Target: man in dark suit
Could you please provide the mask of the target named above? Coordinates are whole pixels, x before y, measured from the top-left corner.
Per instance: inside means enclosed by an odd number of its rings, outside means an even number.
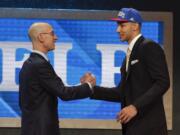
[[[165,56],[162,48],[158,44],[151,40],[144,38],[141,33],[141,28],[142,18],[140,14],[136,9],[128,8],[122,8],[118,15],[118,18],[111,19],[117,22],[118,25],[117,30],[122,41],[127,41],[129,45],[128,47],[128,51],[121,68],[121,80],[118,86],[113,88],[108,88],[96,86],[93,88],[94,92],[92,98],[95,99],[113,101],[122,103],[122,110],[118,113],[117,117],[117,121],[121,121],[122,127],[123,135],[167,135],[167,128],[164,109],[163,102],[163,97],[164,93],[168,90],[170,83],[168,71]],[[91,74],[87,73],[84,77],[81,78],[81,82]]]
[[[35,23],[30,26],[29,32],[29,36],[32,41],[33,49],[32,53],[31,53],[29,58],[25,61],[20,72],[19,77],[19,99],[20,107],[22,111],[21,128],[21,135],[60,135],[59,130],[58,112],[57,107],[58,101],[57,96],[63,100],[69,100],[86,98],[92,95],[92,86],[95,85],[95,78],[89,77],[84,84],[78,86],[70,87],[65,87],[62,81],[56,74],[53,68],[49,62],[46,55],[49,50],[54,50],[55,46],[55,41],[57,40],[57,36],[54,34],[53,29],[50,24],[44,23]]]

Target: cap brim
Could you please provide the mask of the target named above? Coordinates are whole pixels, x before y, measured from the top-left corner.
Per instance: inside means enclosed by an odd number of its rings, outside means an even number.
[[[128,20],[117,18],[113,18],[110,20],[114,21],[121,22],[130,22]]]

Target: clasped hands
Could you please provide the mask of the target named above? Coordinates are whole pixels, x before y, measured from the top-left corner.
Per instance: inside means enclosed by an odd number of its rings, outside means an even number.
[[[88,72],[89,73],[84,74],[80,79],[80,81],[82,84],[85,83],[90,83],[92,87],[96,85],[96,79],[94,75],[93,74]]]

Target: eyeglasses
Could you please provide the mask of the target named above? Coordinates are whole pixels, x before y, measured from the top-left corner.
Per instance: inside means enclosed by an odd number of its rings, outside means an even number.
[[[48,32],[40,33],[41,34],[50,34],[51,36],[55,36],[55,35],[54,31],[50,31],[52,32]]]

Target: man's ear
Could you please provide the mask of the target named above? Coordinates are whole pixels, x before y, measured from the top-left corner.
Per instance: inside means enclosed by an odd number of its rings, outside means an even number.
[[[137,23],[133,23],[133,30],[136,31],[139,29],[139,25]]]
[[[37,39],[40,41],[38,42],[43,42],[44,40],[44,36],[43,38],[42,34],[38,34]]]

